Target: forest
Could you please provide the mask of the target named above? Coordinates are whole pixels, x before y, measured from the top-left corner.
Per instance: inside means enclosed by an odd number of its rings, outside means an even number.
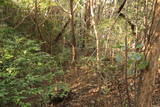
[[[160,107],[160,0],[0,0],[0,107]]]

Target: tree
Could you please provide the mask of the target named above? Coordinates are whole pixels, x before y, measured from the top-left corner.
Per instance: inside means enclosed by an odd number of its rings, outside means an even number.
[[[158,69],[158,60],[160,53],[160,47],[159,49],[160,43],[160,0],[156,0],[155,5],[155,13],[153,17],[153,22],[151,28],[150,28],[152,32],[151,35],[149,35],[147,39],[148,39],[148,41],[146,45],[147,49],[145,50],[150,50],[146,52],[147,54],[146,53],[146,58],[149,63],[148,67],[143,71],[141,80],[143,81],[141,83],[140,94],[138,98],[138,107],[151,107],[152,101],[152,94],[154,81],[156,74],[156,73]]]
[[[71,20],[71,25],[72,39],[72,61],[73,63],[76,57],[76,42],[75,33],[74,20],[74,9],[73,4],[74,0],[70,0],[70,6]]]

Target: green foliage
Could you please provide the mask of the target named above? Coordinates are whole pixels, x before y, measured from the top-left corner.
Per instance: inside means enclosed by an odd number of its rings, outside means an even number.
[[[128,64],[129,62],[130,66],[133,66],[136,62],[137,66],[137,70],[142,70],[146,68],[148,64],[148,63],[145,59],[144,55],[142,53],[136,52],[131,52],[129,56]]]
[[[145,58],[144,54],[140,52],[131,51],[129,51],[133,49],[129,46],[127,47],[129,48],[128,55],[128,70],[127,74],[129,75],[133,75],[134,74],[135,66],[136,63],[136,69],[138,70],[142,70],[146,68],[148,64],[148,63],[145,59]],[[124,58],[125,52],[124,54],[125,51],[125,46],[121,44],[116,44],[116,46],[114,46],[115,49],[124,51],[124,52],[117,52],[115,56],[115,61],[120,64],[120,63],[124,64],[125,60],[125,56]],[[139,49],[143,47],[143,44],[139,44],[134,48]]]
[[[122,55],[118,53],[117,55],[116,53],[115,59],[117,62],[121,62],[125,60],[124,59]]]
[[[0,2],[0,6],[2,6],[6,5],[12,1],[10,0],[1,0]]]
[[[106,87],[104,87],[102,91],[104,94],[108,94],[110,92],[110,88]]]
[[[28,106],[32,103],[27,102],[26,100],[31,97],[34,96],[40,96],[43,94],[41,93],[46,93],[47,86],[46,83],[51,83],[53,76],[54,78],[54,74],[48,71],[53,67],[57,67],[53,57],[52,57],[48,54],[40,51],[40,46],[35,41],[31,40],[29,40],[16,32],[13,29],[4,27],[0,29],[0,102],[1,106],[3,106],[7,104],[19,105],[24,106]]]
[[[67,96],[67,94],[70,90],[69,85],[65,83],[61,82],[59,83],[58,83],[53,86],[54,90],[53,92],[53,89],[51,93],[53,97],[54,96],[56,96],[54,95],[61,97],[61,98]],[[58,91],[62,91],[61,90],[63,91],[59,93]]]
[[[50,90],[46,98],[46,102],[50,101],[49,102],[49,103],[53,103],[59,101],[57,100],[62,100],[68,97],[70,92],[71,92],[71,91],[68,84],[61,82],[54,84],[50,89]]]

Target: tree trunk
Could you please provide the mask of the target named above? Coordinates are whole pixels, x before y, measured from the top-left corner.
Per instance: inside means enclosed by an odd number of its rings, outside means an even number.
[[[74,20],[74,15],[73,2],[75,0],[70,0],[70,5],[71,19],[71,26],[72,40],[72,64],[74,62],[76,58],[76,53],[77,55],[76,50],[76,42],[75,33]]]
[[[148,35],[150,36],[149,43],[146,45],[149,46],[149,51],[146,58],[149,63],[148,67],[143,72],[142,78],[142,82],[140,90],[140,93],[138,97],[138,105],[136,106],[141,107],[152,107],[152,94],[154,82],[155,76],[158,69],[158,60],[160,53],[160,0],[157,0],[157,1],[155,9],[155,13],[153,19],[153,26],[151,26],[151,29],[153,33],[153,35]]]
[[[95,23],[96,25],[95,21],[95,17],[93,9],[93,3],[94,5],[93,0],[91,0],[89,1],[90,7],[91,19],[91,23],[93,27],[94,32],[96,40],[96,51],[98,52],[96,52],[97,66],[99,69],[98,65],[99,67],[99,60],[100,62],[99,53],[99,39],[96,27]]]

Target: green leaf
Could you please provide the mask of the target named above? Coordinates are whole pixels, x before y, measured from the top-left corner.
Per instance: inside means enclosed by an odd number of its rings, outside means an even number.
[[[117,53],[115,58],[117,62],[122,62],[123,60],[123,56],[119,54],[118,55]]]
[[[131,56],[132,60],[137,61],[141,60],[142,59],[142,55],[139,53],[133,53]]]
[[[139,70],[143,70],[144,69],[148,66],[148,62],[146,61],[141,61],[137,66]]]
[[[129,76],[134,75],[134,71],[130,69],[130,71],[129,69],[127,73]]]
[[[142,44],[138,44],[136,47],[136,49],[142,48],[144,45]]]

